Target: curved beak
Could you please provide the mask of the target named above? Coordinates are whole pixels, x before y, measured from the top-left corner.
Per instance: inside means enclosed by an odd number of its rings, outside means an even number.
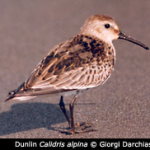
[[[142,47],[147,50],[149,50],[149,47],[148,47],[144,44],[139,41],[138,41],[134,39],[129,36],[126,35],[120,31],[119,34],[118,40],[119,39],[121,39],[126,40],[133,43],[138,45]]]

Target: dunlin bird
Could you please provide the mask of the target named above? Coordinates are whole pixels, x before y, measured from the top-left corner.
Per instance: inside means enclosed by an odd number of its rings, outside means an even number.
[[[33,98],[40,95],[51,94],[56,94],[60,95],[60,101],[59,105],[67,120],[70,128],[70,133],[76,133],[74,122],[74,118],[73,113],[75,100],[80,92],[91,88],[96,87],[105,83],[105,81],[109,78],[111,74],[114,69],[116,54],[115,49],[112,43],[113,40],[120,39],[126,40],[136,44],[142,47],[147,50],[149,49],[147,46],[136,40],[128,36],[121,32],[118,26],[114,20],[110,17],[105,15],[93,15],[86,20],[79,33],[79,34],[68,40],[54,47],[43,59],[32,72],[28,79],[23,82],[15,91],[9,92],[9,96],[6,100],[27,100]],[[67,114],[64,102],[63,101],[63,97],[70,94],[73,94],[73,98],[69,106],[70,110],[70,115]]]

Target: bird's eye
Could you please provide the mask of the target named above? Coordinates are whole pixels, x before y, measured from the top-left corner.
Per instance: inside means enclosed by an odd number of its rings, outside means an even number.
[[[110,28],[110,24],[105,24],[105,28],[108,28],[106,29]]]

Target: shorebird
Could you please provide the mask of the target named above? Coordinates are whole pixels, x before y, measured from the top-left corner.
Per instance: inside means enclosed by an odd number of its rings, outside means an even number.
[[[114,66],[116,58],[116,54],[115,49],[112,42],[114,40],[121,39],[129,41],[142,47],[147,50],[149,49],[147,46],[140,42],[123,33],[119,28],[117,24],[111,17],[104,15],[93,15],[86,20],[84,24],[81,28],[79,34],[64,42],[59,44],[53,48],[51,50],[42,60],[33,71],[27,80],[26,80],[15,90],[9,93],[9,95],[6,101],[11,100],[27,100],[33,98],[40,95],[51,94],[55,94],[60,96],[60,100],[59,105],[68,122],[70,128],[69,132],[72,134],[77,133],[74,122],[74,117],[73,113],[75,100],[80,92],[104,84],[111,74],[114,69]],[[73,95],[73,98],[69,106],[70,110],[70,115],[67,114],[63,98],[63,97],[67,95]]]

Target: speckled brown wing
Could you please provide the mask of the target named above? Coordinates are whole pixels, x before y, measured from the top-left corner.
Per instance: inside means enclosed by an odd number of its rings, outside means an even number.
[[[25,83],[21,90],[26,92],[29,90],[33,89],[36,96],[36,91],[49,91],[49,93],[55,93],[56,91],[60,91],[63,89],[67,90],[71,90],[78,89],[76,90],[91,88],[101,84],[109,77],[114,63],[114,59],[111,55],[107,58],[106,56],[108,52],[107,53],[104,49],[104,43],[101,41],[92,37],[84,35],[77,35],[77,36],[53,48],[49,54],[43,59],[32,73],[28,80]],[[110,52],[112,53],[112,51],[110,48]],[[105,67],[110,67],[108,68]]]

